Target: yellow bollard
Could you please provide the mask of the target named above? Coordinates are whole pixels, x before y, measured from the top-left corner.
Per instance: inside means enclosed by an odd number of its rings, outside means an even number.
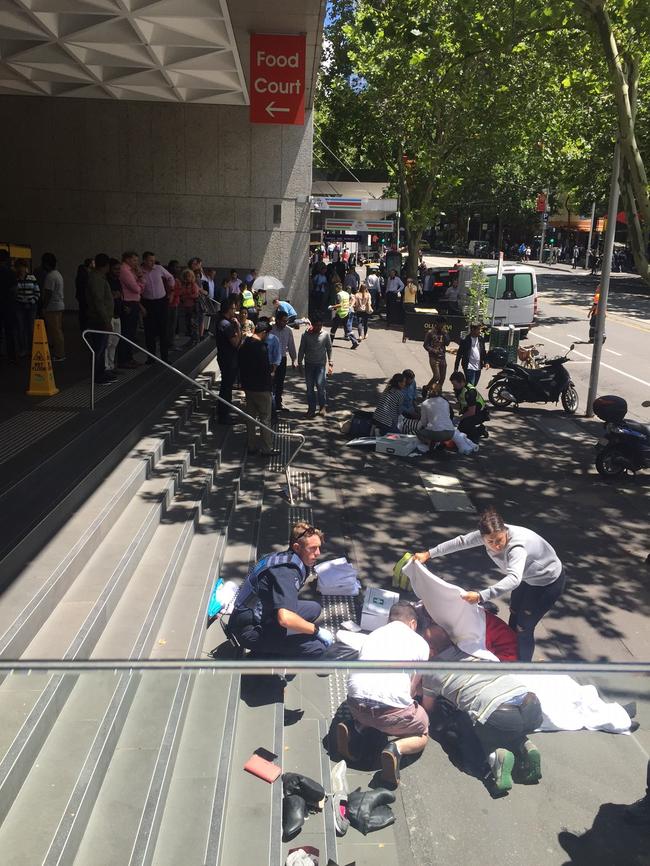
[[[26,395],[33,396],[52,396],[60,392],[55,383],[44,319],[36,319],[34,325],[31,363],[30,384]]]

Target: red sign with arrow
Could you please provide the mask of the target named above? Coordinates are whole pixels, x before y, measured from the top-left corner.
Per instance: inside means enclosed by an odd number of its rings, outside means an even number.
[[[305,101],[305,69],[306,37],[302,35],[280,35],[250,34],[250,122],[256,123],[300,125],[304,124]]]

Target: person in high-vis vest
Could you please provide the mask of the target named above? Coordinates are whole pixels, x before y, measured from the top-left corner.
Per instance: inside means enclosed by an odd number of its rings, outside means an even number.
[[[453,373],[450,378],[458,403],[458,409],[461,417],[457,427],[459,431],[464,433],[476,443],[480,438],[488,438],[489,434],[483,423],[489,419],[489,414],[485,400],[474,385],[468,383],[463,373],[458,371]]]
[[[359,345],[359,341],[354,335],[352,331],[352,326],[353,312],[350,294],[339,284],[336,297],[337,303],[329,307],[333,314],[330,331],[330,336],[333,341],[339,326],[343,325],[345,339],[349,339],[352,344],[352,349],[356,349]]]
[[[256,307],[255,299],[253,293],[247,285],[241,293],[241,307],[247,311],[248,319],[254,323],[257,322],[258,313]]]
[[[243,647],[258,655],[284,658],[297,657],[320,657],[335,638],[330,631],[315,624],[321,613],[321,605],[314,601],[303,601],[298,598],[299,592],[320,555],[324,535],[320,530],[304,522],[299,522],[291,528],[288,550],[262,557],[253,568],[238,591],[227,628],[231,636]]]

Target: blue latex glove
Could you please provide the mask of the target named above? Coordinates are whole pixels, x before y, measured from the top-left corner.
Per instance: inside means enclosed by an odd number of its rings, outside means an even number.
[[[318,639],[323,642],[326,646],[330,646],[334,641],[334,636],[331,631],[321,626],[318,630],[315,636]]]

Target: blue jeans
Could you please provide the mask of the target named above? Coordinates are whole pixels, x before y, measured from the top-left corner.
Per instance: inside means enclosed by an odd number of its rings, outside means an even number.
[[[477,386],[480,378],[481,372],[480,370],[476,370],[466,369],[465,374],[466,379],[467,383],[472,385]]]
[[[339,326],[343,326],[345,338],[350,340],[353,346],[357,346],[359,342],[352,332],[352,326],[354,315],[351,311],[346,318],[341,318],[335,312],[330,329],[330,337],[333,340],[338,330]]]
[[[318,404],[320,409],[327,405],[326,378],[325,365],[311,364],[305,364],[305,378],[307,393],[308,408],[310,412],[316,412],[316,391],[318,396]]]

